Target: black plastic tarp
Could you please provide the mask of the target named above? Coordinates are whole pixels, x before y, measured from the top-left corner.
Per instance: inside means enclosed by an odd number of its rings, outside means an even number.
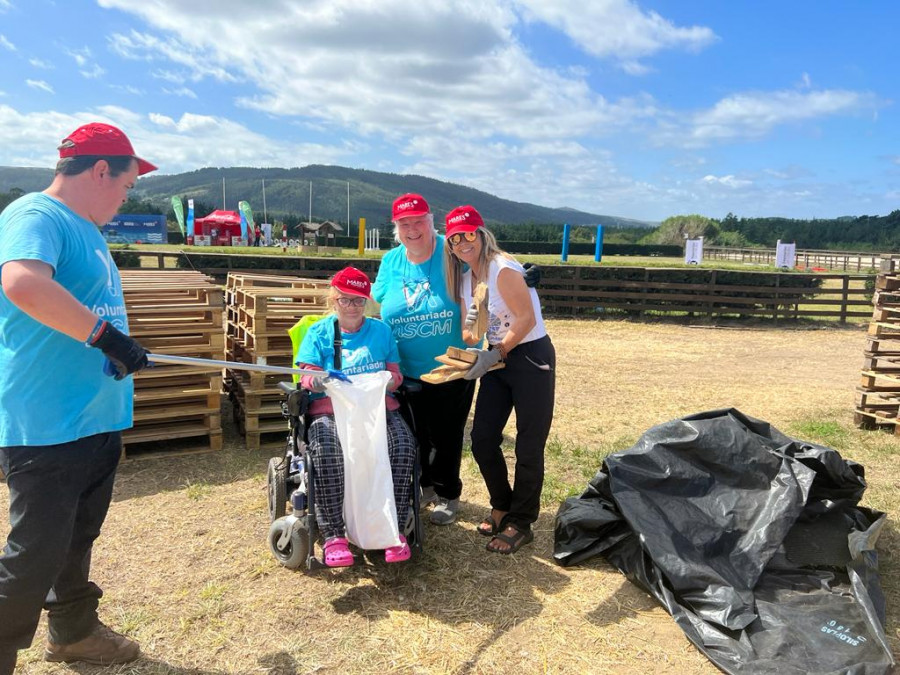
[[[701,413],[652,427],[631,449],[609,455],[583,495],[566,500],[557,514],[554,559],[564,567],[600,554],[661,603],[691,640],[714,664],[727,673],[820,674],[871,674],[891,672],[894,662],[884,633],[885,605],[878,577],[875,542],[887,516],[857,505],[866,487],[863,466],[842,458],[834,449],[789,438],[766,423],[731,409]]]

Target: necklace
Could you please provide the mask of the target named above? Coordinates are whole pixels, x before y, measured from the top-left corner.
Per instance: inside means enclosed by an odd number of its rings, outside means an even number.
[[[422,272],[421,266],[425,264],[425,260],[421,263],[416,263],[410,260],[407,249],[405,253],[406,269],[407,274],[405,275],[409,280],[413,280],[411,272],[414,267],[420,275]],[[432,266],[434,258],[434,254],[437,246],[436,238],[434,239],[432,250],[428,258],[427,272],[425,275],[426,280],[430,285],[431,279]]]

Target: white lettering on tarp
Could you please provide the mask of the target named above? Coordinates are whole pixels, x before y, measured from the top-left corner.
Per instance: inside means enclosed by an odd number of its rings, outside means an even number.
[[[841,624],[834,620],[830,620],[820,628],[820,632],[830,635],[851,646],[856,647],[867,641],[865,637],[860,635],[853,635],[847,632],[851,627]]]

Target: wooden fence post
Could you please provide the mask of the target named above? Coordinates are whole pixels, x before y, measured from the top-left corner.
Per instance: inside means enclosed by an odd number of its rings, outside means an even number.
[[[841,312],[839,320],[841,324],[846,324],[849,298],[849,276],[845,275],[842,280]]]
[[[773,321],[777,323],[778,320],[780,296],[779,292],[781,275],[782,274],[778,273],[775,280],[775,300],[773,306]]]

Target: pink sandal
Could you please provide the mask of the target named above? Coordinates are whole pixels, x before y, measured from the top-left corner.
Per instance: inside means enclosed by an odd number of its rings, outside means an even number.
[[[411,550],[408,544],[405,536],[401,534],[399,536],[401,543],[400,545],[385,549],[385,561],[388,563],[393,563],[402,562],[410,559],[411,555]]]
[[[323,547],[325,564],[329,567],[347,567],[354,565],[354,557],[348,547],[348,541],[346,538],[337,537],[326,540]]]

